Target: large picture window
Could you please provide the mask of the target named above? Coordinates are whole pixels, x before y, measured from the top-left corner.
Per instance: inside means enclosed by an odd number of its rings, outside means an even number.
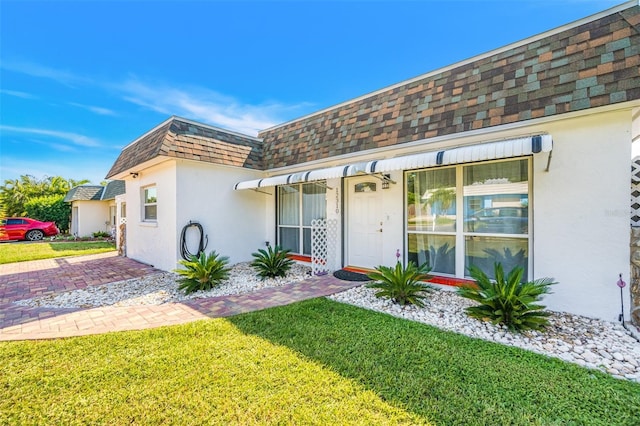
[[[529,249],[529,159],[519,159],[406,172],[407,204],[407,236],[408,260],[419,264],[428,263],[432,268],[432,273],[463,277],[468,276],[469,265],[475,265],[492,277],[494,262],[501,262],[506,272],[517,266],[523,266],[528,277]]]
[[[278,186],[278,243],[282,248],[291,250],[294,254],[311,255],[311,220],[316,219],[324,219],[326,215],[326,190],[324,186],[316,183],[308,183],[304,184]]]

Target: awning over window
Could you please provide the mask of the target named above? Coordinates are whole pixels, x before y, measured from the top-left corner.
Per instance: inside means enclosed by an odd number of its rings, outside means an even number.
[[[376,160],[322,169],[301,172],[247,181],[240,182],[235,185],[234,189],[253,189],[281,185],[309,182],[334,178],[345,177],[367,174],[382,173],[399,170],[407,170],[439,166],[483,161],[524,156],[551,151],[553,144],[551,135],[539,135],[535,136],[466,146],[437,151],[432,151],[381,160]]]
[[[235,185],[234,189],[238,190],[243,189],[251,189],[290,184],[302,183],[335,178],[346,177],[364,174],[367,163],[356,163],[358,164],[347,165],[309,171],[300,172],[291,174],[275,176],[266,178],[240,182]]]
[[[552,148],[552,135],[540,135],[536,136],[453,148],[445,150],[422,153],[375,161],[367,162],[365,173],[383,173],[398,170],[406,170],[456,164],[525,156],[543,152],[550,152]]]

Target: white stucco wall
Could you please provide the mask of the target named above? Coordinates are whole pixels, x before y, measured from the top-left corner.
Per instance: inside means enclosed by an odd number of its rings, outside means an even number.
[[[175,161],[168,161],[158,165],[139,171],[136,178],[126,177],[127,228],[126,233],[127,257],[152,265],[159,269],[168,270],[175,269],[177,240],[176,235],[176,210],[177,200],[176,195],[177,179]],[[154,184],[157,189],[157,221],[143,221],[143,188]]]
[[[241,168],[224,166],[192,161],[179,161],[177,167],[177,208],[174,253],[174,265],[179,256],[179,240],[182,229],[190,221],[199,222],[208,238],[207,252],[214,250],[221,255],[228,256],[232,264],[253,259],[251,253],[265,246],[266,241],[274,242],[274,232],[268,209],[273,210],[273,196],[249,190],[234,191],[234,186],[238,181],[255,179],[262,176],[262,172]],[[198,243],[195,230],[191,228],[187,237],[190,251],[196,251]],[[275,188],[267,188],[263,191],[273,194]]]
[[[105,222],[109,221],[109,205],[108,201],[72,201],[72,212],[78,214],[77,222],[73,218],[71,222],[72,226],[71,233],[81,237],[91,236],[95,232],[108,232],[108,227]],[[72,225],[77,224],[77,229]],[[77,207],[77,210],[73,209]]]
[[[640,108],[636,108],[632,110],[632,138],[633,142],[632,147],[632,158],[640,156]]]
[[[631,128],[631,112],[626,110],[549,123],[543,128],[553,135],[554,148],[549,172],[545,172],[546,161],[534,162],[533,218],[534,234],[534,277],[554,277],[559,283],[547,299],[548,309],[572,312],[614,321],[620,312],[620,292],[616,284],[619,272],[628,283],[630,270],[629,237]],[[628,305],[629,295],[627,286],[625,296]]]

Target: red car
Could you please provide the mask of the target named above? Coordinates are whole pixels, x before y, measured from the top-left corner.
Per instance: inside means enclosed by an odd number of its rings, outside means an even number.
[[[54,222],[43,222],[28,218],[21,217],[23,218],[5,218],[0,220],[0,240],[22,240],[37,241],[41,240],[46,236],[54,236],[58,234],[59,230]]]

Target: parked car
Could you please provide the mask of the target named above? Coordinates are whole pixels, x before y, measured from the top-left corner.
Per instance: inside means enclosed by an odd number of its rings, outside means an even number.
[[[469,232],[492,233],[526,234],[528,231],[528,207],[497,207],[493,208],[487,208],[481,209],[473,213],[469,219],[465,220],[465,230]]]
[[[0,240],[21,240],[38,241],[46,237],[54,236],[59,234],[59,230],[54,222],[43,222],[28,218],[22,217],[20,218],[4,218],[0,220]]]

